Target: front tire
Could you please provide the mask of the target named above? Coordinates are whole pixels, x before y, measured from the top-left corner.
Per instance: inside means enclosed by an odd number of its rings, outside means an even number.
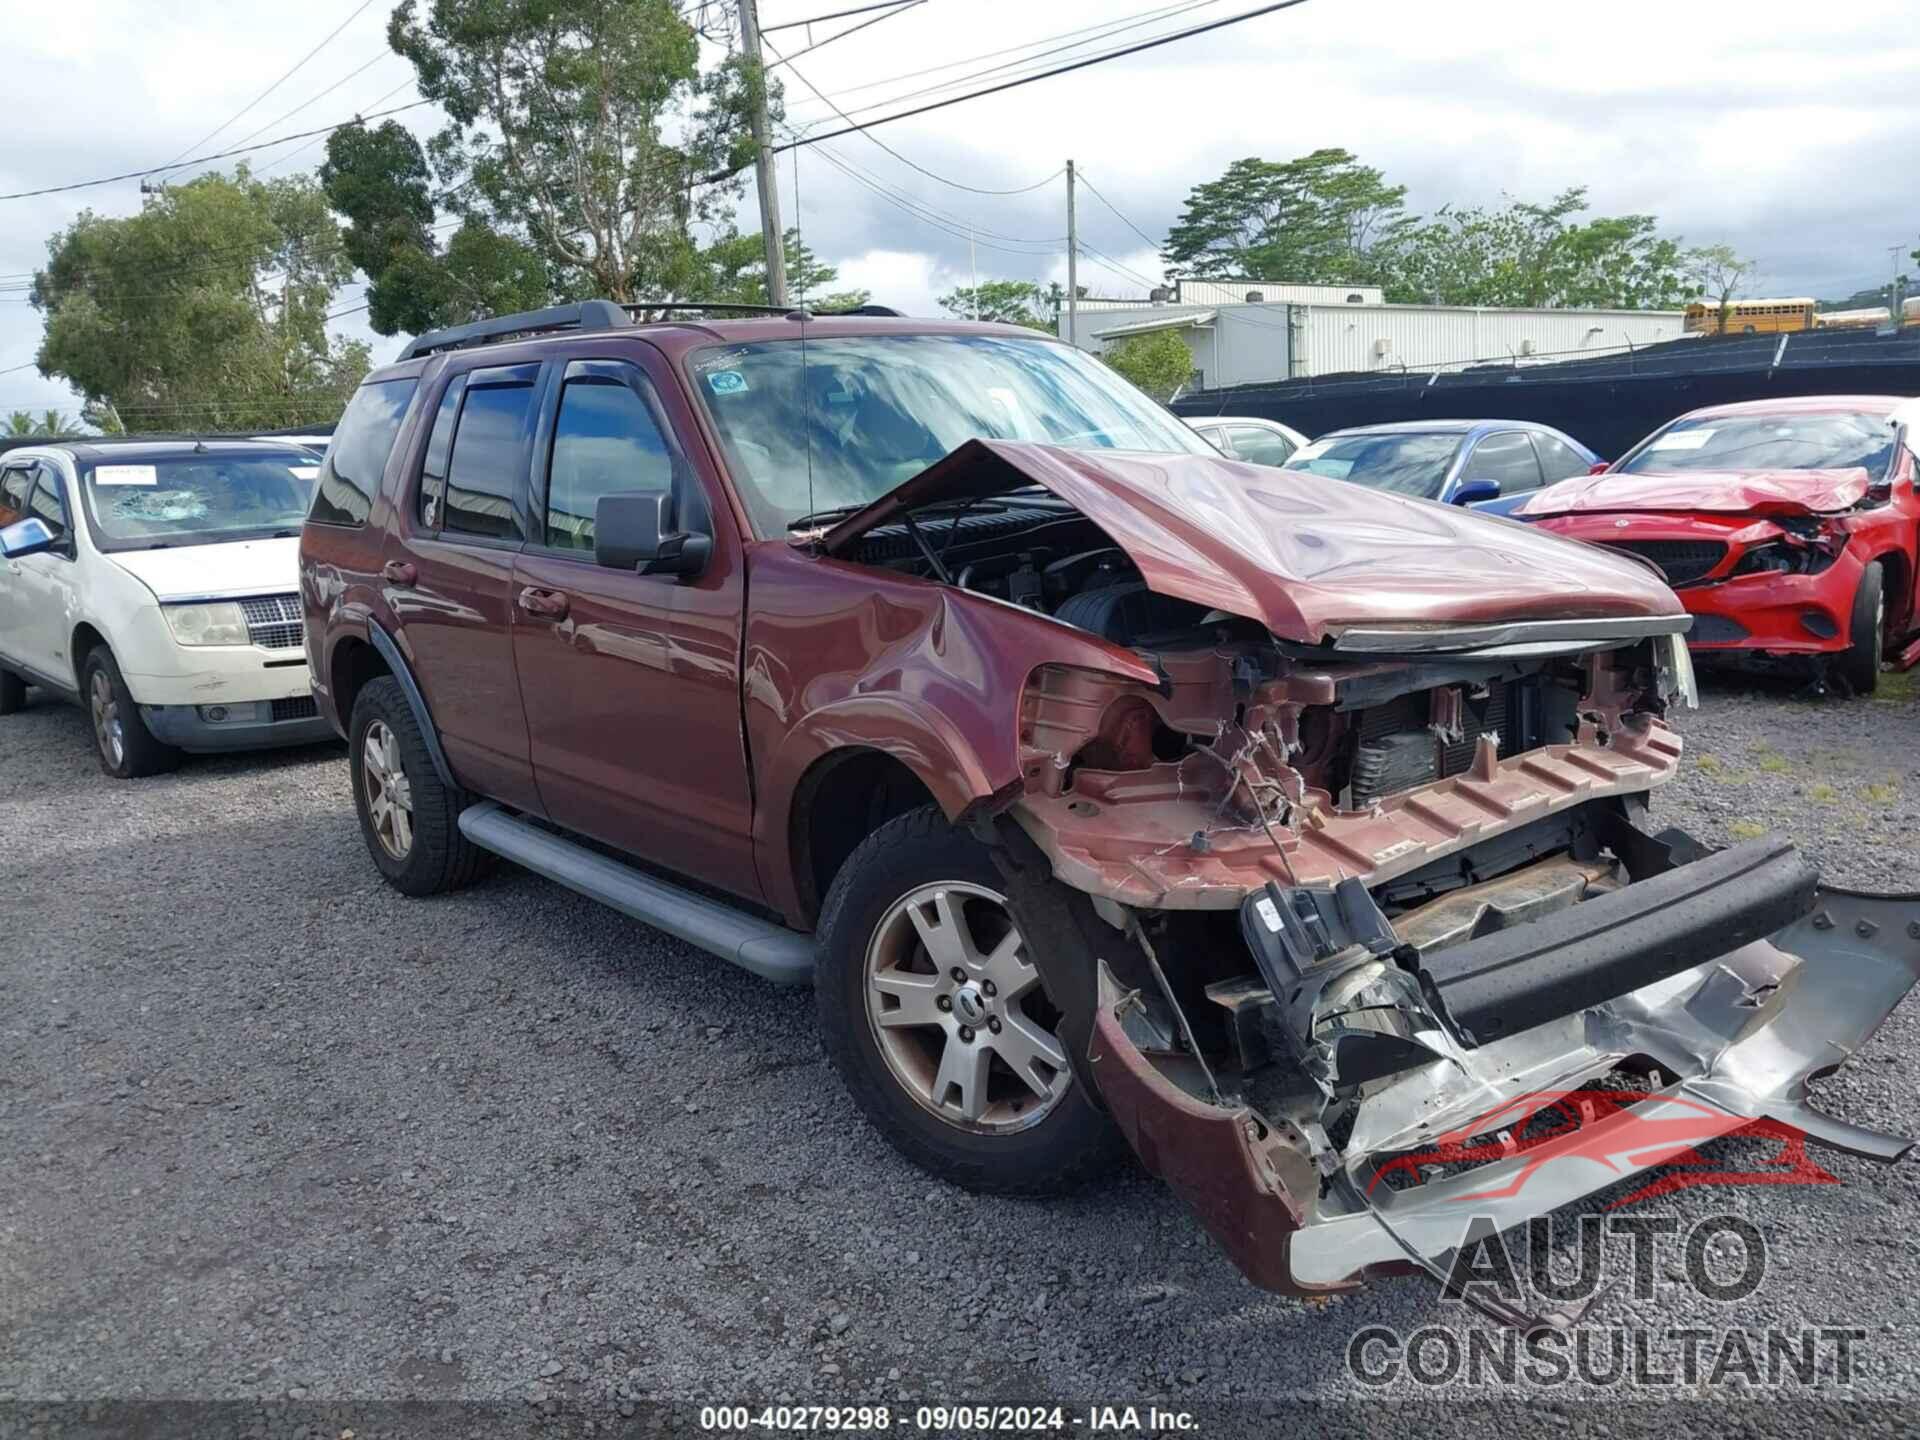
[[[94,736],[96,754],[105,773],[115,779],[141,778],[170,771],[179,765],[183,752],[158,740],[148,728],[110,651],[102,644],[88,652],[82,670],[82,699]]]
[[[1125,1148],[1117,1131],[1076,1080],[1060,1034],[1060,1020],[1028,955],[1002,880],[984,846],[950,824],[930,805],[897,818],[871,834],[841,866],[822,909],[816,995],[824,1048],[867,1118],[906,1158],[942,1179],[982,1193],[1035,1196],[1063,1193],[1108,1170]]]
[[[484,866],[485,854],[458,831],[458,816],[472,798],[441,781],[401,687],[390,675],[368,681],[356,698],[349,726],[349,759],[356,809],[368,851],[387,882],[404,894],[422,896],[454,891],[474,881]]]
[[[1840,673],[1847,686],[1857,695],[1871,695],[1876,691],[1885,641],[1885,590],[1881,562],[1875,561],[1866,566],[1854,600],[1850,619],[1849,644],[1840,661]]]

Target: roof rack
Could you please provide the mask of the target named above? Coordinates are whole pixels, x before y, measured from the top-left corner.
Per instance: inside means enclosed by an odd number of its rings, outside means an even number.
[[[509,337],[572,331],[594,331],[630,327],[643,312],[723,312],[811,318],[804,307],[711,301],[655,302],[617,302],[595,299],[577,303],[500,316],[431,332],[414,339],[397,357],[401,361]],[[825,314],[859,317],[899,317],[903,313],[891,307],[869,304]]]
[[[435,331],[418,337],[405,347],[397,359],[403,361],[504,337],[573,330],[590,331],[624,327],[632,323],[621,307],[601,298],[573,304],[511,314]]]

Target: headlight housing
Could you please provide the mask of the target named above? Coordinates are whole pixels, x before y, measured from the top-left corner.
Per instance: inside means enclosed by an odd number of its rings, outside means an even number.
[[[177,643],[185,647],[243,646],[252,642],[241,605],[232,601],[162,606],[162,611]]]

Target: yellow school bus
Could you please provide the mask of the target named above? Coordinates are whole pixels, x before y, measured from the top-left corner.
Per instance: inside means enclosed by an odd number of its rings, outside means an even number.
[[[1802,331],[1814,328],[1817,300],[1810,298],[1734,300],[1725,307],[1724,324],[1721,306],[1712,302],[1697,302],[1686,307],[1683,327],[1686,332],[1706,334],[1725,333],[1734,335]]]

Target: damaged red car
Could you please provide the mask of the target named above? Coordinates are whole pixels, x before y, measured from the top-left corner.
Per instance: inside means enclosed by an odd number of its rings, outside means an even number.
[[[1516,513],[1553,533],[1634,554],[1657,565],[1695,618],[1688,642],[1701,657],[1800,667],[1820,684],[1835,683],[1858,695],[1874,692],[1883,661],[1906,667],[1920,657],[1920,607],[1916,607],[1916,539],[1920,532],[1915,426],[1920,420],[1920,401],[1893,397],[1843,396],[1760,401],[1695,410],[1666,425],[1599,476],[1569,480],[1541,491]]]
[[[1475,1225],[1505,1228],[1656,1164],[1669,1150],[1611,1146],[1612,1125],[1676,1109],[1730,1130],[1764,1118],[1886,1160],[1907,1145],[1815,1110],[1807,1084],[1860,1046],[1920,974],[1920,901],[1826,889],[1788,843],[1763,839],[1716,853],[1650,822],[1648,800],[1681,763],[1674,711],[1692,702],[1686,609],[1643,563],[1499,519],[1225,458],[1087,354],[1029,330],[861,315],[646,318],[593,302],[429,335],[363,383],[330,446],[301,548],[307,647],[320,706],[349,740],[354,803],[371,861],[395,888],[423,897],[473,882],[500,855],[774,981],[814,985],[824,1046],[871,1124],[915,1164],[977,1190],[1038,1195],[1092,1179],[1129,1146],[1180,1193],[1255,1284],[1312,1293],[1443,1261]],[[1603,1085],[1645,1096],[1543,1144],[1501,1145],[1463,1174],[1403,1163],[1526,1096]]]

